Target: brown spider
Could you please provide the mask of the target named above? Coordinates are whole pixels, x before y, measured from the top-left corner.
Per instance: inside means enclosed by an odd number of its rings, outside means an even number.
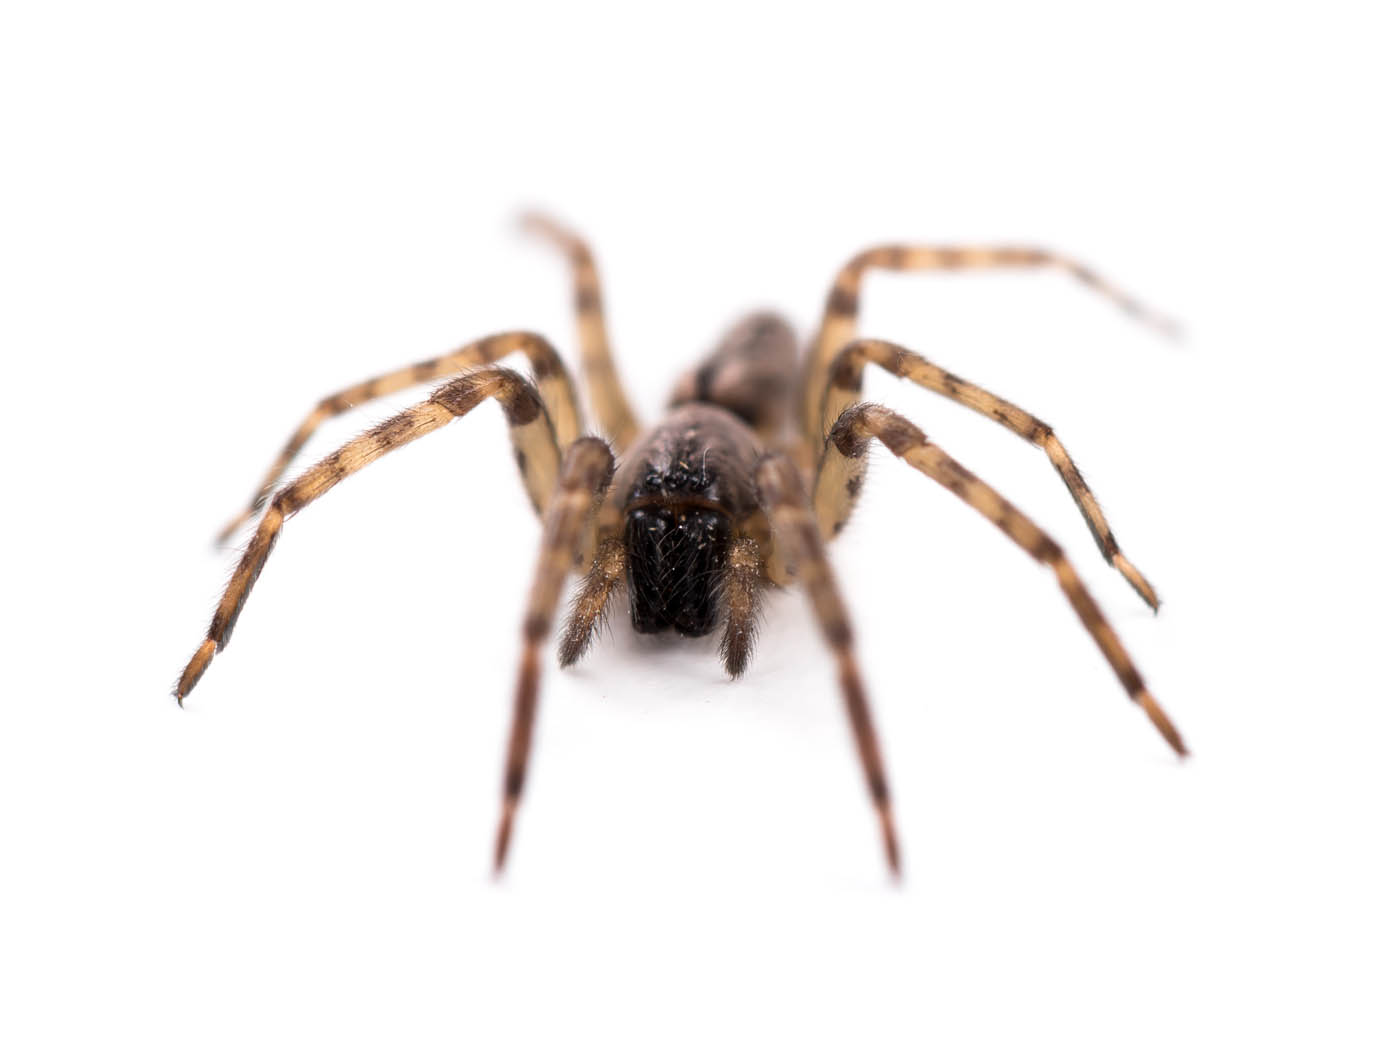
[[[487,336],[450,353],[360,383],[324,399],[303,420],[268,472],[251,504],[221,531],[221,542],[270,501],[220,601],[205,638],[178,681],[174,696],[183,703],[228,637],[285,521],[345,478],[386,453],[440,428],[493,397],[505,412],[519,470],[545,529],[526,609],[495,856],[497,871],[503,866],[525,777],[538,694],[541,645],[552,629],[565,579],[573,568],[584,573],[561,639],[558,658],[565,667],[582,656],[624,578],[636,630],[702,636],[723,624],[719,651],[731,677],[743,673],[754,642],[760,598],[768,586],[801,582],[838,667],[839,683],[893,874],[899,871],[899,849],[878,741],[852,647],[851,626],[822,545],[841,530],[860,491],[871,438],[978,510],[1035,560],[1050,567],[1072,607],[1127,691],[1178,755],[1187,754],[1182,739],[1144,684],[1125,649],[1060,547],[1006,499],[932,443],[909,420],[878,404],[860,402],[863,368],[872,362],[991,418],[1046,453],[1073,496],[1103,554],[1155,611],[1158,597],[1136,568],[1122,555],[1095,498],[1049,424],[889,341],[853,338],[862,278],[867,269],[917,270],[1058,267],[1148,322],[1169,326],[1078,263],[1036,248],[893,246],[869,249],[853,257],[836,276],[814,344],[799,369],[796,334],[781,317],[760,312],[735,326],[705,362],[677,385],[664,420],[643,435],[613,368],[597,273],[589,248],[577,236],[543,217],[528,216],[525,224],[559,245],[571,261],[585,385],[605,439],[583,435],[573,383],[550,342],[521,330]],[[322,421],[374,398],[450,376],[428,399],[360,435],[280,489],[274,490],[295,456]],[[519,351],[533,367],[534,381],[494,364]]]

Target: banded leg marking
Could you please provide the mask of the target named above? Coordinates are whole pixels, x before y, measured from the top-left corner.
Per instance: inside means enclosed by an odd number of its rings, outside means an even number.
[[[581,349],[584,377],[594,414],[605,433],[619,452],[623,451],[637,438],[639,426],[612,359],[610,342],[603,310],[600,277],[591,251],[583,238],[540,213],[527,213],[522,218],[523,228],[548,240],[563,252],[570,262],[574,285],[576,321]]]
[[[534,453],[525,460],[527,483],[557,479],[558,456],[546,411],[535,389],[521,376],[509,370],[489,368],[467,374],[438,389],[428,400],[397,415],[350,441],[275,494],[242,556],[218,604],[205,638],[178,680],[174,695],[182,704],[217,653],[227,645],[237,618],[275,543],[285,521],[346,478],[378,458],[463,416],[485,399],[495,398],[502,406],[516,444],[529,443]]]
[[[860,339],[842,349],[831,364],[823,405],[823,429],[828,432],[835,417],[860,400],[865,364],[873,362],[896,376],[912,381],[993,420],[1046,453],[1068,489],[1106,561],[1120,572],[1144,601],[1155,611],[1159,608],[1158,595],[1142,574],[1122,553],[1101,508],[1070,455],[1047,423],[988,391],[949,372],[916,353],[880,339]],[[829,498],[834,486],[828,476],[828,486],[818,492],[827,494],[827,507],[818,510],[823,517],[823,536],[830,539],[849,514],[851,501],[846,500],[844,509]]]
[[[1178,332],[1173,321],[1148,309],[1140,302],[1077,261],[1042,249],[1023,247],[979,247],[886,245],[859,252],[840,270],[829,293],[817,337],[809,354],[805,379],[803,427],[809,441],[819,443],[822,434],[820,404],[828,367],[840,348],[854,338],[862,279],[870,268],[897,271],[962,271],[966,270],[1051,268],[1063,270],[1091,289],[1113,301],[1128,314],[1171,336]]]
[[[760,464],[756,475],[760,498],[779,548],[804,588],[823,636],[837,663],[840,688],[869,791],[878,817],[886,859],[892,874],[899,875],[900,855],[889,790],[874,722],[854,654],[852,628],[830,566],[826,558],[816,521],[806,501],[798,471],[788,457],[770,453]]]
[[[822,462],[823,469],[830,460],[838,468],[843,459],[857,458],[867,450],[870,438],[878,438],[891,452],[953,493],[995,524],[1035,560],[1050,567],[1068,601],[1110,665],[1132,701],[1143,708],[1160,734],[1181,757],[1188,752],[1174,725],[1150,694],[1128,653],[1059,545],[1001,495],[931,442],[918,427],[895,412],[875,404],[865,403],[847,409],[833,425]]]
[[[219,545],[227,541],[246,520],[262,509],[291,463],[322,423],[366,402],[418,385],[460,374],[471,368],[498,362],[519,351],[526,355],[543,401],[562,444],[571,443],[580,433],[579,414],[572,381],[553,346],[543,337],[532,332],[514,331],[487,336],[467,344],[452,352],[395,370],[349,387],[324,398],[303,419],[272,464],[248,506],[225,525],[216,538]]]
[[[538,700],[541,645],[549,635],[565,580],[582,548],[590,514],[595,514],[611,481],[614,468],[613,454],[602,440],[588,437],[577,440],[566,451],[557,488],[544,515],[544,532],[522,629],[523,640],[505,768],[501,814],[497,831],[494,860],[497,873],[503,868],[508,852],[514,817],[523,791]]]

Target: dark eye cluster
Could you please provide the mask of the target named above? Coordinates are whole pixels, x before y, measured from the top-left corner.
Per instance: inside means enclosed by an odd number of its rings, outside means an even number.
[[[698,463],[676,462],[663,471],[649,465],[640,481],[640,485],[644,493],[702,494],[713,485],[715,478],[714,473],[708,470],[703,458]]]

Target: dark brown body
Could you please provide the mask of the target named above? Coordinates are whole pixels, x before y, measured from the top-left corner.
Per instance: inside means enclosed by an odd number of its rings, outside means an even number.
[[[780,317],[764,313],[745,318],[726,335],[718,348],[677,386],[668,415],[626,453],[615,478],[610,504],[621,516],[631,620],[636,631],[649,634],[671,629],[689,637],[711,633],[722,614],[725,567],[734,541],[760,509],[755,476],[765,443],[778,438],[795,412],[796,335]]]

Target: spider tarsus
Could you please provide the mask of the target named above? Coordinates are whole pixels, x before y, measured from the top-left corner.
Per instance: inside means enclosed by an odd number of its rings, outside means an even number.
[[[741,677],[747,669],[749,658],[748,646],[732,644],[727,641],[721,645],[721,652],[726,671],[732,681]]]
[[[493,871],[494,875],[498,877],[502,874],[507,858],[513,825],[513,819],[516,807],[516,801],[508,799],[503,803],[501,816],[499,821],[495,845]]]
[[[518,219],[518,226],[523,233],[538,235],[556,242],[564,242],[565,234],[559,224],[541,211],[529,209],[522,212]]]
[[[209,665],[217,649],[214,640],[206,639],[192,657],[182,674],[173,693],[178,705],[183,708],[183,701],[191,692]]]
[[[1184,759],[1189,756],[1189,752],[1182,738],[1172,722],[1149,692],[1142,690],[1134,700],[1143,708],[1158,731],[1177,754],[1179,758]]]
[[[1116,554],[1111,559],[1112,564],[1129,583],[1144,602],[1157,614],[1160,607],[1160,599],[1152,586],[1135,566],[1121,554]]]
[[[566,631],[560,642],[558,652],[558,660],[561,667],[566,668],[576,663],[587,652],[591,639],[591,629],[585,630],[580,636],[571,629]]]
[[[901,880],[901,857],[898,839],[890,806],[886,803],[879,808],[879,817],[886,860],[893,880],[897,882]]]
[[[213,546],[216,550],[223,549],[246,521],[255,513],[251,511],[245,511],[229,521],[216,535],[213,542]]]

